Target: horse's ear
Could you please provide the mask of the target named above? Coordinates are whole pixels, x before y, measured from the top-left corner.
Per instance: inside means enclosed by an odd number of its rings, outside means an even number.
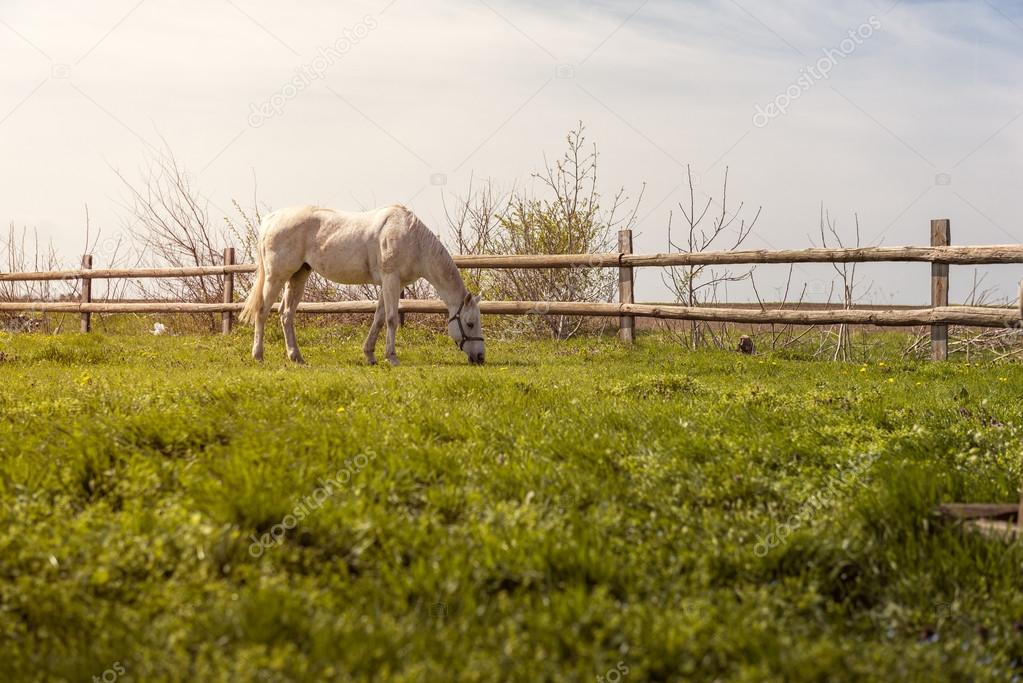
[[[469,293],[467,290],[463,303],[465,305],[470,305],[473,301],[473,296],[470,291]]]
[[[477,305],[479,305],[481,301],[481,295],[475,295],[473,298],[473,302]]]

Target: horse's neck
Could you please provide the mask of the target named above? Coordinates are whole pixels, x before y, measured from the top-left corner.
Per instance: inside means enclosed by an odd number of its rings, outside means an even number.
[[[447,250],[442,247],[433,252],[434,257],[427,271],[426,278],[431,284],[448,307],[449,312],[453,312],[463,300],[467,292],[456,265]]]

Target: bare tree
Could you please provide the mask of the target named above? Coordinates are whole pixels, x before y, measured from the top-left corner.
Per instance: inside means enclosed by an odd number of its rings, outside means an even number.
[[[460,253],[549,254],[608,252],[615,249],[617,229],[633,227],[643,191],[633,204],[621,187],[607,203],[598,190],[598,154],[596,145],[586,143],[585,127],[581,124],[566,136],[567,150],[556,162],[545,161],[544,169],[532,176],[541,194],[513,191],[504,195],[488,184],[460,199],[454,211],[444,210]],[[614,270],[595,268],[473,271],[469,273],[470,283],[489,296],[508,299],[542,301],[607,301],[616,293],[617,279]],[[546,314],[542,309],[524,323],[560,339],[567,339],[579,331],[586,320]]]
[[[1,270],[12,272],[67,270],[79,267],[77,259],[71,264],[58,254],[52,240],[42,241],[37,230],[24,227],[19,231],[12,222],[5,236],[0,234]],[[0,282],[0,301],[36,301],[43,302],[76,299],[80,290],[80,281],[77,277],[58,280]],[[89,209],[87,204],[84,209],[85,230],[81,253],[91,254],[102,253],[109,267],[124,266],[125,242],[121,237],[101,240],[101,231],[92,231]],[[61,314],[56,315],[57,324],[51,327],[51,316],[45,312],[29,311],[15,314],[0,314],[4,327],[26,331],[32,330],[59,331],[65,316]],[[92,283],[94,297],[99,300],[116,300],[121,298],[128,284],[123,281],[106,279]],[[102,281],[103,291],[98,291]]]
[[[253,181],[253,191],[250,206],[244,207],[237,199],[233,199],[232,203],[236,216],[224,216],[225,230],[235,247],[235,255],[236,261],[255,263],[257,258],[259,232],[261,224],[267,212],[267,207],[258,201],[258,185],[254,176]],[[254,274],[238,274],[236,278],[236,287],[241,291],[247,291],[251,286],[254,279]]]
[[[728,209],[728,169],[726,168],[723,180],[720,211],[710,216],[710,225],[705,229],[705,222],[716,199],[708,196],[706,201],[697,206],[691,168],[687,166],[689,193],[688,203],[678,203],[684,219],[682,241],[677,241],[673,236],[672,215],[669,215],[668,232],[669,252],[696,253],[712,249],[733,250],[742,245],[752,232],[759,217],[762,207],[758,207],[752,219],[747,223],[741,216],[745,204],[741,202],[731,214]],[[743,281],[752,278],[753,267],[738,275],[727,269],[715,269],[706,265],[675,266],[662,271],[662,279],[673,294],[676,302],[684,306],[695,307],[716,301],[719,287],[727,283]],[[681,336],[694,350],[702,344],[705,331],[709,333],[716,345],[721,346],[720,340],[716,339],[712,328],[705,322],[691,321],[688,340]]]
[[[52,241],[41,242],[37,229],[23,228],[19,231],[12,222],[6,235],[0,235],[0,248],[3,260],[3,270],[14,272],[58,270],[64,266],[56,251]],[[0,281],[0,301],[42,301],[65,298],[77,293],[77,280],[52,281],[50,280],[20,282]],[[46,329],[48,321],[47,317],[28,312],[0,313],[0,327],[12,331],[25,332]]]
[[[37,229],[30,230],[25,226],[19,231],[12,222],[5,236],[0,236],[0,249],[2,253],[4,271],[13,272],[59,270],[62,264],[51,241],[41,242]],[[0,281],[0,300],[6,301],[27,300],[46,300],[71,293],[63,285],[75,286],[70,282],[57,282],[58,287],[54,288],[55,281],[42,280],[22,282]]]
[[[873,288],[873,282],[867,283],[864,288],[859,288],[857,281],[857,262],[847,263],[831,263],[837,275],[840,288],[840,304],[843,310],[851,309],[864,297],[868,296]],[[854,350],[850,324],[841,324],[822,335],[816,355],[822,355],[834,343],[834,351],[830,352],[833,360],[851,361],[854,357]],[[821,204],[819,227],[822,248],[836,247],[841,248],[851,247],[858,248],[861,244],[858,214],[854,214],[854,241],[852,245],[848,245],[843,239],[838,229],[837,222]],[[828,302],[830,306],[833,293],[829,293]]]
[[[809,326],[797,335],[792,324],[777,325],[773,323],[770,325],[771,349],[776,350],[788,348],[800,342],[815,329],[815,325]],[[789,295],[791,291],[792,278],[794,270],[794,265],[790,264],[787,278],[778,307],[782,309],[789,308]],[[757,288],[755,278],[751,271],[750,280],[756,299],[762,311],[766,308]],[[803,305],[808,286],[804,283],[798,298],[790,308],[797,310]]]
[[[949,326],[949,354],[963,353],[967,361],[975,360],[978,355],[985,358],[996,360],[1014,359],[1023,354],[1023,339],[1018,328],[1012,326],[995,329],[982,329],[959,326]],[[975,267],[970,291],[966,297],[965,305],[978,307],[987,306],[1009,307],[1016,303],[1015,297],[996,296],[997,288],[983,285],[988,274],[980,274]],[[924,357],[930,353],[930,330],[923,330],[904,352],[904,356]]]
[[[165,266],[178,267],[222,265],[227,236],[222,224],[211,217],[210,201],[199,193],[190,176],[166,144],[164,151],[150,154],[140,180],[132,181],[119,171],[115,172],[129,195],[123,206],[127,213],[123,221],[125,230],[131,237],[141,263],[154,267]],[[218,275],[186,278],[161,279],[136,284],[137,289],[147,298],[162,298],[207,303],[219,301],[222,295],[223,280]],[[211,329],[216,325],[216,316],[210,314],[204,316]]]
[[[498,243],[501,237],[502,225],[511,206],[511,198],[515,192],[502,193],[489,182],[484,183],[481,188],[474,188],[474,178],[470,177],[469,185],[466,195],[457,197],[454,210],[449,210],[447,200],[442,197],[446,221],[454,240],[454,248],[457,254],[483,254],[496,253]],[[478,269],[463,269],[463,277],[471,291],[483,292],[486,283],[485,276],[486,271]]]

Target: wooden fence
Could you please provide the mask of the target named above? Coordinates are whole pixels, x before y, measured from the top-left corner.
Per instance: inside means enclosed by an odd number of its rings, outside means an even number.
[[[484,301],[480,309],[486,314],[538,314],[619,317],[621,340],[632,343],[635,317],[734,323],[815,325],[858,324],[885,326],[931,326],[932,354],[937,361],[948,358],[948,325],[984,327],[1019,327],[1019,309],[981,306],[949,306],[949,265],[1023,263],[1023,245],[973,246],[950,246],[950,221],[945,219],[931,221],[931,247],[869,247],[833,249],[713,251],[694,253],[632,254],[632,233],[627,229],[619,232],[619,251],[610,253],[541,255],[459,255],[454,258],[460,268],[507,269],[565,268],[617,268],[619,272],[619,303],[510,301]],[[846,262],[931,262],[931,307],[886,310],[866,309],[798,310],[794,308],[718,308],[634,303],[633,268],[682,266],[817,263],[841,263]],[[0,281],[81,280],[80,301],[24,301],[0,302],[0,311],[69,312],[81,314],[81,331],[89,332],[92,313],[221,313],[223,333],[231,332],[234,315],[243,305],[234,301],[234,274],[255,272],[255,264],[235,264],[233,247],[224,251],[224,266],[129,269],[92,269],[92,255],[83,256],[80,270],[10,273],[0,273]],[[224,278],[222,303],[154,302],[93,302],[91,294],[92,279],[192,277],[197,276],[220,276]],[[307,313],[373,313],[376,303],[372,301],[302,302],[298,311]],[[402,312],[447,313],[444,303],[436,300],[401,300]]]

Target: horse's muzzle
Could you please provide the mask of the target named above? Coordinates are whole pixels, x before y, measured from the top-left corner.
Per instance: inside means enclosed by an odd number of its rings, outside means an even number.
[[[483,365],[485,361],[485,356],[483,352],[476,354],[467,354],[469,359],[470,364],[475,365]]]

